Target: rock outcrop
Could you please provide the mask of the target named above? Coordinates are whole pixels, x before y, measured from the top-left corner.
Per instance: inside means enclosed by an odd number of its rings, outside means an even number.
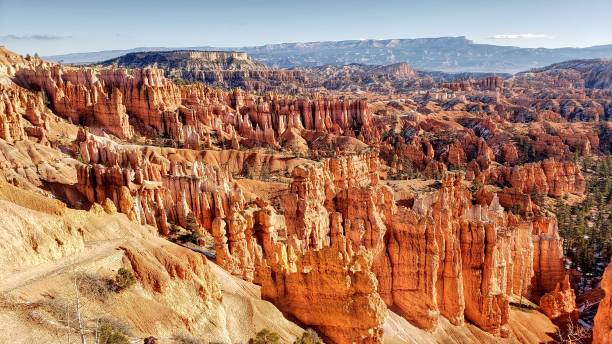
[[[181,50],[179,51],[159,51],[130,53],[123,56],[99,63],[103,66],[116,66],[126,68],[156,68],[163,69],[166,76],[171,79],[176,79],[194,82],[200,81],[217,86],[228,88],[240,87],[248,91],[273,91],[277,90],[284,91],[291,90],[291,85],[295,83],[302,84],[307,78],[301,70],[273,69],[254,61],[245,52],[229,51],[199,51]]]
[[[294,180],[289,191],[283,198],[281,205],[284,210],[288,242],[286,262],[272,259],[262,274],[262,295],[303,322],[314,325],[334,342],[342,343],[357,342],[374,343],[382,340],[381,325],[386,313],[386,307],[377,292],[378,288],[376,277],[371,270],[374,252],[380,249],[385,230],[384,219],[393,205],[390,190],[378,183],[377,169],[377,158],[372,155],[364,155],[325,160],[322,166],[306,165],[293,170]],[[264,239],[263,251],[266,257],[271,255]],[[281,246],[279,257],[284,257],[285,247]]]
[[[9,81],[5,83],[0,80],[0,138],[8,142],[12,142],[26,138],[29,136],[38,136],[38,141],[42,142],[49,123],[46,119],[46,109],[41,94],[34,93],[20,87]]]
[[[555,290],[557,283],[562,281],[566,273],[564,265],[563,244],[563,239],[559,236],[556,218],[536,217],[533,222],[533,230],[532,230],[534,246],[534,261],[533,265],[534,279],[531,285],[531,294],[533,298],[537,299],[538,295]]]
[[[423,328],[435,328],[440,314],[458,326],[467,319],[487,331],[502,335],[507,335],[509,299],[510,294],[524,292],[532,273],[533,246],[530,235],[532,226],[529,222],[523,223],[515,216],[505,213],[495,197],[488,205],[472,205],[470,192],[462,184],[461,175],[444,179],[441,190],[414,199],[412,209],[399,206],[392,225],[385,236],[385,250],[379,257],[375,268],[379,281],[381,294],[387,303],[407,319]]]
[[[585,180],[577,166],[571,162],[560,162],[553,159],[548,159],[538,163],[530,163],[518,166],[493,168],[484,173],[484,181],[512,188],[522,194],[530,195],[535,194],[546,195],[552,197],[560,197],[570,193],[572,194],[581,195],[585,192]]]
[[[562,282],[558,283],[553,291],[545,294],[541,297],[539,304],[542,311],[550,318],[556,321],[563,322],[577,320],[579,313],[576,308],[575,293],[570,284],[569,279],[569,275],[566,275]]]
[[[600,302],[597,313],[595,317],[593,331],[593,344],[605,344],[612,343],[612,261],[607,267],[601,281],[601,286],[605,293],[604,299]]]

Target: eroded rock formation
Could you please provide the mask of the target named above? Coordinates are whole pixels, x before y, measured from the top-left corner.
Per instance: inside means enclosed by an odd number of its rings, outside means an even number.
[[[553,291],[550,292],[543,295],[540,300],[540,307],[545,314],[551,319],[559,321],[575,321],[579,314],[576,308],[575,293],[570,284],[569,279],[569,275],[566,275],[562,282],[558,283]]]
[[[599,305],[594,324],[593,331],[593,343],[598,344],[605,344],[612,343],[612,262],[607,267],[601,281],[601,286],[605,293],[604,298]]]

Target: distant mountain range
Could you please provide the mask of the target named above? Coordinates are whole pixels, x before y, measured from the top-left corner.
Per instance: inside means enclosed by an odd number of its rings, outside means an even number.
[[[612,58],[612,44],[581,48],[524,48],[483,44],[477,44],[463,37],[442,37],[437,38],[332,41],[322,42],[272,44],[262,46],[222,48],[209,46],[176,48],[154,47],[67,54],[63,55],[45,56],[47,60],[76,64],[94,63],[111,59],[130,53],[148,51],[193,50],[245,51],[256,61],[272,67],[287,68],[309,66],[319,66],[328,64],[345,65],[354,63],[374,65],[384,65],[402,62],[407,62],[418,70],[434,70],[448,72],[495,72],[514,73],[569,60],[577,59]]]
[[[114,66],[128,68],[160,68],[164,71],[165,76],[179,83],[200,81],[217,87],[232,88],[238,87],[248,91],[263,92],[267,91],[294,94],[327,90],[346,92],[374,92],[386,94],[394,92],[404,92],[411,89],[432,87],[439,82],[448,82],[473,78],[478,79],[489,76],[509,77],[513,74],[499,73],[476,73],[472,72],[450,73],[438,71],[417,71],[405,62],[383,65],[362,64],[354,63],[344,65],[328,64],[321,66],[303,66],[287,68],[274,68],[255,61],[246,52],[222,51],[175,50],[171,51],[152,51],[129,53],[116,58],[89,65],[92,66]]]

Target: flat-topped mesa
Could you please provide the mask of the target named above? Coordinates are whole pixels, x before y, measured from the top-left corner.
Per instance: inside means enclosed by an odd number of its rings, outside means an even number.
[[[235,87],[240,87],[247,90],[270,91],[276,88],[282,89],[282,83],[304,82],[307,77],[299,70],[271,69],[266,66],[251,59],[245,52],[231,51],[208,51],[178,50],[176,51],[159,51],[130,53],[120,57],[103,62],[99,65],[106,66],[115,66],[127,68],[158,68],[163,69],[167,77],[191,81],[201,81],[219,86],[230,88]]]
[[[225,61],[229,59],[240,60],[245,61],[251,59],[246,52],[234,51],[175,51],[173,55],[177,55],[177,59],[183,59],[187,58],[194,59],[201,59],[211,61]]]
[[[393,64],[380,66],[369,70],[368,73],[373,74],[385,75],[400,79],[417,78],[417,73],[407,62],[403,62]]]
[[[246,52],[234,51],[209,51],[187,50],[177,50],[173,51],[158,51],[129,53],[125,55],[99,63],[103,66],[116,66],[128,68],[149,68],[153,67],[168,70],[172,74],[172,69],[179,68],[221,70],[250,70],[259,69],[264,70],[269,69],[264,65],[256,62],[251,59]]]

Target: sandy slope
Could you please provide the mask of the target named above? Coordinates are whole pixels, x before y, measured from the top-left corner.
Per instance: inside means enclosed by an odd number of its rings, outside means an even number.
[[[221,286],[223,293],[223,302],[227,316],[227,327],[232,329],[230,336],[232,342],[247,342],[249,338],[248,334],[255,333],[264,328],[266,328],[279,334],[284,342],[292,342],[296,336],[300,336],[303,331],[301,328],[283,317],[282,313],[272,304],[266,301],[261,300],[260,295],[260,287],[232,276],[224,270],[215,264],[210,265]]]
[[[463,326],[453,326],[446,318],[441,318],[438,327],[432,332],[425,331],[416,327],[397,314],[390,311],[383,325],[385,333],[385,343],[392,344],[408,343],[413,344],[456,343],[526,343],[545,343],[554,339],[549,335],[556,331],[556,327],[552,323],[544,314],[534,310],[523,310],[510,309],[510,327],[511,333],[508,338],[495,337],[483,331],[470,323]]]

